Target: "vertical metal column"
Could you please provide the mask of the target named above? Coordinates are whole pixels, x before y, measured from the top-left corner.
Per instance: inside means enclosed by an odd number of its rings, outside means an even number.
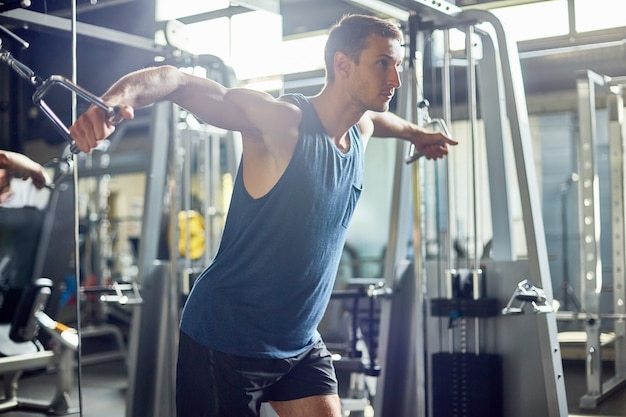
[[[580,225],[582,234],[581,251],[582,263],[586,269],[582,271],[581,280],[585,292],[582,299],[586,317],[587,392],[580,400],[580,408],[594,408],[602,401],[626,383],[626,327],[625,318],[626,308],[625,269],[626,263],[624,234],[626,230],[624,224],[626,217],[624,205],[624,143],[625,139],[623,85],[606,77],[587,70],[579,76],[578,83],[580,136],[579,141],[579,167],[582,181],[580,203],[581,216]],[[595,162],[596,132],[596,87],[601,87],[598,91],[605,95],[607,100],[609,145],[611,222],[611,258],[613,269],[613,313],[601,313],[599,299],[602,283],[599,247],[600,230],[599,225],[599,215],[598,180]],[[615,356],[613,377],[603,382],[602,373],[601,318],[615,320],[613,325],[615,334],[614,348]]]
[[[231,142],[235,140],[230,132],[223,135],[219,135],[214,132],[208,132],[209,136],[205,138],[206,144],[205,167],[205,178],[207,189],[206,195],[205,220],[206,239],[205,260],[205,265],[208,265],[218,251],[226,213],[222,204],[225,192],[230,193],[231,190],[225,190],[224,183],[224,173],[222,170],[221,158],[222,154],[221,148],[221,144],[224,140]],[[228,152],[223,152],[228,156]]]
[[[481,28],[476,32],[481,38],[483,49],[483,55],[480,64],[477,69],[478,87],[482,110],[487,160],[488,178],[490,194],[498,198],[490,198],[492,218],[492,259],[497,260],[515,260],[515,254],[511,200],[510,173],[506,163],[507,157],[511,154],[509,142],[503,139],[509,135],[506,129],[507,118],[506,107],[501,103],[505,95],[501,66],[497,58],[497,48],[493,32],[483,32],[489,28]]]
[[[478,171],[478,156],[477,152],[478,130],[477,95],[476,76],[476,60],[474,54],[474,25],[469,25],[466,29],[465,45],[466,45],[468,109],[471,137],[472,200],[473,204],[472,209],[473,213],[474,261],[471,268],[473,277],[472,284],[473,299],[477,300],[482,297],[480,289],[482,277],[479,273],[480,267],[479,238],[479,211],[478,206],[479,202],[478,187],[479,178]],[[480,352],[480,320],[477,316],[474,320],[474,352],[477,356]],[[462,345],[462,351],[465,352],[466,347]],[[460,319],[465,321],[465,318]]]
[[[580,249],[582,302],[583,310],[592,315],[599,315],[599,295],[602,285],[602,275],[599,245],[600,236],[598,175],[597,170],[595,149],[597,141],[596,104],[596,86],[605,86],[605,79],[589,70],[577,79],[579,128],[579,192],[580,228],[583,241]]]
[[[597,141],[596,118],[596,86],[604,87],[606,79],[590,71],[586,71],[577,78],[579,129],[578,149],[579,193],[579,205],[580,215],[579,224],[582,240],[580,246],[581,275],[580,280],[582,309],[589,315],[585,324],[587,336],[586,349],[587,393],[580,400],[580,406],[584,408],[594,408],[602,392],[602,373],[600,336],[599,297],[602,285],[602,274],[600,252],[600,211],[598,178],[595,149]]]
[[[134,309],[131,323],[131,333],[129,339],[129,378],[126,413],[128,417],[143,415],[157,417],[167,417],[174,414],[173,409],[174,399],[172,395],[173,382],[169,381],[171,361],[166,344],[168,339],[163,338],[167,322],[165,318],[170,314],[170,304],[157,304],[159,312],[164,313],[153,317],[144,310],[145,306],[140,306]],[[164,265],[155,265],[155,261],[158,257],[158,246],[160,239],[161,221],[168,169],[168,154],[172,123],[172,105],[166,101],[154,105],[153,109],[151,138],[152,142],[152,155],[149,169],[147,173],[144,203],[144,215],[142,224],[138,266],[139,266],[138,281],[144,291],[144,287],[153,289],[150,298],[143,297],[145,304],[160,303],[169,298],[162,293],[170,288],[171,273],[165,275]],[[140,347],[150,349],[142,352]],[[175,326],[174,333],[173,338],[177,334]],[[169,401],[168,407],[162,406]],[[145,370],[151,370],[149,376]],[[152,322],[155,328],[149,327]],[[167,331],[173,332],[169,327]]]
[[[413,264],[406,259],[412,204],[416,212],[422,209],[419,195],[413,196],[418,187],[412,188],[411,168],[404,163],[408,148],[408,142],[398,141],[396,151],[396,161],[394,174],[388,244],[385,261],[384,274],[386,286],[393,290],[391,297],[381,299],[381,311],[378,353],[381,373],[377,381],[377,388],[374,402],[375,416],[399,416],[410,415],[418,417],[426,417],[426,402],[423,388],[425,383],[424,340],[420,333],[423,329],[423,290],[422,286],[423,272],[419,263]],[[421,56],[418,52],[417,63],[411,61],[415,58],[407,54],[402,80],[403,88],[399,89],[401,108],[397,113],[409,120],[415,120],[418,91],[417,79],[422,68]],[[421,261],[422,247],[420,236],[421,220],[414,217],[413,221],[415,257],[417,262]]]
[[[0,112],[0,148],[5,149],[9,149],[10,144],[9,139],[11,128],[11,102],[10,98],[11,88],[9,68],[3,64],[0,68],[0,103],[6,103],[6,106]],[[0,39],[0,46],[2,41]]]
[[[609,148],[611,204],[613,284],[613,297],[614,315],[626,315],[626,242],[625,238],[626,232],[626,214],[624,201],[625,197],[625,162],[624,158],[626,137],[626,125],[624,119],[624,94],[626,90],[626,82],[622,84],[611,85],[612,89],[608,98],[609,124]],[[626,319],[615,320],[614,330],[615,334],[615,376],[623,381],[626,377]]]

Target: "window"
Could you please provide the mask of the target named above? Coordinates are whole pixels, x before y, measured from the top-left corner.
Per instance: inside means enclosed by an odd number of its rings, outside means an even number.
[[[214,55],[226,61],[230,58],[231,38],[231,25],[229,17],[223,17],[192,24],[186,25],[185,30],[188,43],[187,51],[197,55],[208,54]]]
[[[230,63],[234,70],[238,79],[247,79],[280,73],[282,60],[292,58],[281,53],[282,33],[282,16],[273,13],[262,11],[251,12],[235,15],[231,18],[231,34],[232,38]]]
[[[514,40],[519,41],[544,38],[569,34],[569,27],[568,4],[567,0],[551,0],[515,6],[490,9],[501,21],[505,30]],[[597,2],[597,0],[589,0],[592,2]],[[624,0],[616,0],[615,1],[621,2]]]
[[[622,0],[575,0],[576,28],[576,32],[582,32],[606,29],[610,28],[626,26],[626,1]]]

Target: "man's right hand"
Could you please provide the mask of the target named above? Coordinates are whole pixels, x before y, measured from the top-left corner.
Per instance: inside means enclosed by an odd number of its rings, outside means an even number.
[[[115,125],[107,117],[104,111],[93,104],[86,112],[82,114],[70,128],[70,136],[75,142],[79,150],[88,154],[94,148],[98,146],[101,142],[112,134],[115,130]],[[131,106],[119,105],[118,115],[123,119],[134,119],[134,110]]]

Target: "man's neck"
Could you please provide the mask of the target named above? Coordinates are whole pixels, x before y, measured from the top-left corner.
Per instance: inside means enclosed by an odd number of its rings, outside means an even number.
[[[364,113],[361,109],[357,109],[354,104],[345,99],[345,94],[338,95],[331,89],[326,87],[317,95],[309,99],[314,107],[328,135],[338,144],[345,136],[347,132],[352,126],[358,122]]]

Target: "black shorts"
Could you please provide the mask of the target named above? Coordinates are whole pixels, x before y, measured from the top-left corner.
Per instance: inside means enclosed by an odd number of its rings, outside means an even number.
[[[337,394],[337,382],[331,356],[321,340],[307,351],[295,357],[286,359],[265,359],[251,358],[228,354],[209,349],[196,342],[181,331],[180,336],[177,369],[176,401],[178,417],[258,417],[262,401],[284,401],[313,396]]]

